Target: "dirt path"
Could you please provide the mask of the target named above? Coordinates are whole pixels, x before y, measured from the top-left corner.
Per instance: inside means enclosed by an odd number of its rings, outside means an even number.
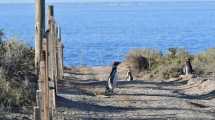
[[[215,120],[215,94],[214,90],[209,90],[200,94],[189,92],[193,89],[197,87],[201,87],[201,84],[209,80],[200,80],[198,79],[190,81],[184,80],[160,81],[149,81],[137,80],[129,82],[127,81],[120,81],[117,88],[115,91],[114,95],[110,97],[104,96],[105,81],[85,80],[74,80],[74,76],[70,75],[72,76],[66,77],[64,81],[59,81],[58,87],[59,89],[59,93],[57,99],[57,111],[56,115],[58,120],[65,119],[65,120],[78,119],[120,119],[118,120],[127,119],[140,119],[155,120],[153,119],[164,120],[168,119],[171,120],[179,119],[188,120]]]

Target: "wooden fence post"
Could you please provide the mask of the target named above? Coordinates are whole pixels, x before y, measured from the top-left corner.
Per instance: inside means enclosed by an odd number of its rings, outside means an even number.
[[[64,72],[63,68],[64,70],[63,63],[63,47],[61,39],[61,29],[59,25],[58,28],[58,37],[57,35],[58,39],[58,40],[57,44],[58,42],[57,46],[58,46],[57,50],[57,54],[58,56],[57,55],[58,63],[58,79],[61,80],[63,79]]]
[[[41,107],[42,103],[42,96],[41,95],[42,91],[41,90],[37,90],[36,93],[36,102],[37,106],[35,106],[33,110],[34,110],[33,116],[33,120],[42,120],[41,117],[43,113],[42,110],[42,105]]]
[[[49,102],[50,112],[51,112],[50,115],[53,115],[53,111],[55,108],[55,103],[56,105],[55,98],[55,91],[56,87],[54,73],[54,68],[55,70],[54,65],[55,65],[54,60],[54,49],[53,51],[54,47],[54,22],[55,24],[54,17],[54,10],[53,6],[49,6],[48,9],[48,31],[49,31],[47,36],[48,36],[47,42],[48,44],[48,67],[49,65],[48,69],[49,75],[48,75],[50,79],[49,80],[49,86],[50,92],[49,90],[50,104]]]
[[[34,111],[33,116],[33,120],[41,120],[40,115],[40,108],[37,106],[35,106],[33,110]]]
[[[57,39],[58,29],[56,23],[54,23],[54,41],[53,39],[54,43],[54,48],[53,49],[54,57],[53,55],[54,60],[53,58],[54,64],[54,75],[55,89],[55,94],[57,94],[57,88],[58,90],[57,86],[58,72],[58,58],[57,60],[58,56],[57,58],[58,54],[57,56],[57,51],[58,37]]]
[[[54,79],[54,56],[53,58],[54,54],[53,52],[54,46],[54,20],[53,16],[54,18],[53,14],[54,14],[53,6],[49,6],[48,9],[48,27],[49,31],[48,40],[49,47],[48,45],[49,58],[49,62],[48,60],[49,66],[49,76],[52,82]]]
[[[39,79],[43,81],[42,88],[42,106],[41,104],[42,111],[43,113],[41,118],[43,119],[41,120],[49,120],[49,98],[48,83],[48,78],[46,78],[47,74],[46,69],[46,53],[47,52],[43,51],[41,53],[40,69],[40,74]]]
[[[45,0],[35,0],[35,9],[36,7],[35,16],[35,69],[38,76],[39,72],[39,67],[38,69],[39,65],[40,58],[42,47],[42,42],[45,29]]]
[[[34,114],[33,116],[34,120],[52,120],[53,118],[54,110],[56,107],[56,103],[55,99],[57,91],[57,80],[59,79],[63,79],[63,68],[64,70],[63,61],[63,45],[61,41],[61,32],[60,27],[57,26],[54,17],[54,7],[49,5],[48,10],[48,29],[45,33],[45,0],[36,0],[36,15],[35,36],[35,65],[37,74],[39,77],[38,83],[39,89],[37,92],[37,106],[34,107]]]

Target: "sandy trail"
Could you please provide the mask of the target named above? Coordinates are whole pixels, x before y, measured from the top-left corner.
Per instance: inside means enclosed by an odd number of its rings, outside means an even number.
[[[58,86],[59,90],[57,100],[57,111],[55,115],[57,120],[66,119],[64,120],[81,119],[120,119],[118,120],[127,119],[143,119],[152,120],[156,119],[160,120],[164,119],[164,120],[168,119],[173,120],[177,119],[190,120],[215,120],[215,81],[210,78],[204,79],[199,78],[195,78],[191,80],[183,80],[161,81],[155,80],[153,81],[137,80],[129,82],[130,81],[119,81],[117,88],[113,96],[108,97],[104,95],[105,81],[87,80],[83,80],[77,79],[75,75],[67,75],[64,80],[58,82]]]

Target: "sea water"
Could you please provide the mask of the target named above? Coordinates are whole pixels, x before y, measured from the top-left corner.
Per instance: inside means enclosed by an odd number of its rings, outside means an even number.
[[[154,48],[165,52],[169,48],[177,47],[178,48],[184,48],[194,54],[206,50],[215,46],[215,2],[126,2],[122,3],[118,2],[108,3],[55,3],[55,16],[62,29],[62,39],[64,43],[65,50],[64,48],[65,65],[70,66],[75,66],[86,65],[91,66],[110,65],[113,61],[120,60],[124,60],[128,51],[137,48]],[[7,38],[15,37],[26,42],[34,48],[34,4],[0,4],[0,27],[5,33]]]

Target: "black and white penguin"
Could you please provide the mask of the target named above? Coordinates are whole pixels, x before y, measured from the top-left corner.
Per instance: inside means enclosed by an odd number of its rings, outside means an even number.
[[[129,81],[133,81],[133,77],[131,72],[131,68],[129,67],[128,66],[128,71],[126,76],[126,80]]]
[[[186,59],[183,69],[183,73],[186,75],[192,74],[193,72],[192,65],[191,64],[191,60],[190,59]]]
[[[113,94],[113,91],[117,84],[117,78],[118,80],[117,73],[117,66],[122,62],[113,62],[112,69],[107,81],[105,93],[105,95],[109,95],[108,96]]]

